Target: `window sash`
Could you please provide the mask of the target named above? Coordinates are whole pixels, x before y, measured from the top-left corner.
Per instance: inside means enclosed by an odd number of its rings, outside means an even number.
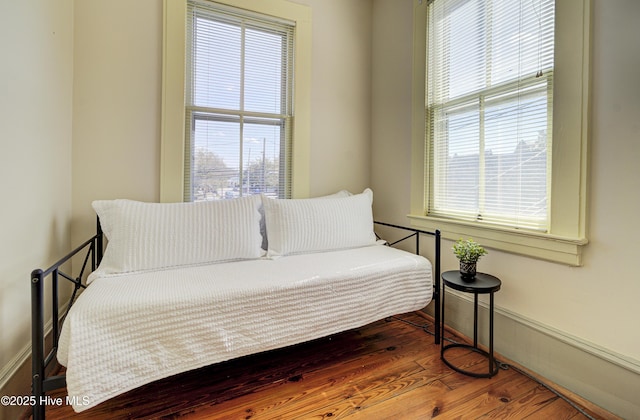
[[[291,195],[291,137],[293,69],[293,43],[294,25],[290,22],[252,13],[239,12],[230,7],[210,2],[189,1],[187,11],[187,51],[185,134],[185,164],[184,189],[186,201],[230,198],[257,193],[283,198]],[[201,44],[208,44],[206,50],[202,50]]]
[[[190,153],[186,155],[189,172],[185,179],[185,189],[190,195],[186,201],[201,201],[215,199],[231,198],[259,193],[274,197],[281,198],[290,196],[291,186],[288,182],[291,164],[285,151],[291,140],[286,137],[290,130],[290,118],[279,118],[240,116],[229,113],[215,113],[188,109],[186,118],[189,122],[190,132],[187,136],[189,143],[187,148]],[[231,132],[233,136],[217,142],[216,146],[219,151],[222,144],[229,142],[231,147],[223,151],[231,166],[221,162],[220,156],[208,152],[211,148],[199,141],[197,131],[219,131],[220,126],[226,126],[224,132]],[[258,138],[252,134],[267,129],[273,132],[273,136]],[[288,160],[281,163],[282,155]]]

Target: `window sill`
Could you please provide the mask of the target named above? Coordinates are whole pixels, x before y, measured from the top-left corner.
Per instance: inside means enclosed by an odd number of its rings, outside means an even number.
[[[582,249],[589,241],[585,238],[572,238],[543,233],[481,225],[477,223],[458,221],[441,218],[416,215],[408,215],[412,227],[427,230],[440,229],[443,238],[451,240],[470,237],[490,248],[543,260],[575,266],[582,266]]]

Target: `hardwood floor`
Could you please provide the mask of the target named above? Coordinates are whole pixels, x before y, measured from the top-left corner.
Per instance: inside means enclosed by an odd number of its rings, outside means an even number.
[[[441,361],[439,347],[434,344],[433,336],[416,327],[396,320],[376,322],[362,328],[300,345],[226,362],[158,381],[114,398],[82,413],[75,414],[69,406],[48,406],[46,414],[47,419],[325,419],[426,419],[435,418],[589,419],[616,418],[587,403],[583,414],[563,399],[513,368],[500,371],[491,379],[478,379],[454,372]],[[467,369],[487,369],[487,361],[475,353],[460,349],[452,349],[447,352],[448,360]],[[401,316],[421,325],[425,322],[424,317],[412,313]],[[65,397],[66,391],[62,389],[51,393],[52,397]]]

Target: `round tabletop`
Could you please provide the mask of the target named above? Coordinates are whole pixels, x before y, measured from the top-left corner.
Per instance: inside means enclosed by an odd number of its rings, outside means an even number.
[[[442,275],[442,279],[447,287],[450,287],[456,290],[466,292],[483,294],[486,293],[492,293],[498,291],[501,286],[501,280],[494,276],[487,274],[478,272],[473,280],[469,280],[463,279],[459,271],[457,270],[444,272]]]

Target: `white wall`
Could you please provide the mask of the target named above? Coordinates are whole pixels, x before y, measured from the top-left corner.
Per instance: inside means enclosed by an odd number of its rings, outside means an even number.
[[[498,275],[503,281],[503,287],[496,296],[496,304],[504,312],[536,323],[570,340],[629,364],[640,373],[640,331],[638,327],[640,286],[636,261],[640,206],[640,122],[640,84],[637,79],[637,70],[640,66],[640,52],[637,41],[640,37],[640,2],[633,0],[595,0],[593,11],[593,53],[589,209],[588,234],[590,242],[584,252],[584,267],[569,267],[491,250],[480,262],[481,270]],[[406,224],[410,206],[409,192],[411,139],[411,80],[412,0],[374,0],[373,99],[372,167],[389,167],[394,171],[372,171],[372,186],[378,197],[375,203],[375,212],[381,218]],[[450,251],[451,243],[443,242],[443,270],[456,269],[457,262]],[[510,354],[505,347],[496,349],[512,359],[528,364],[537,355],[522,353]],[[498,329],[496,341],[518,340],[517,335],[501,337]],[[561,384],[562,378],[554,377],[554,372],[543,372]]]
[[[29,349],[30,337],[30,272],[36,268],[45,268],[70,250],[71,200],[71,144],[73,64],[72,60],[73,4],[71,0],[35,0],[26,2],[0,1],[0,98],[0,190],[4,198],[0,209],[0,388],[23,360]]]
[[[371,185],[375,193],[374,204],[374,212],[378,220],[404,225],[408,225],[409,204],[411,172],[412,123],[411,116],[412,90],[411,86],[412,74],[412,38],[407,36],[412,34],[413,17],[411,0],[406,0],[401,2],[390,0],[374,0],[373,29],[372,83],[372,158]]]
[[[127,198],[145,201],[159,201],[159,193],[162,37],[162,0],[137,0],[133,2],[126,0],[83,0],[74,2],[74,55],[73,126],[73,188],[74,242],[80,242],[95,231],[95,216],[90,203],[97,199]]]
[[[310,192],[312,196],[330,193],[343,188],[358,192],[369,186],[371,122],[371,24],[372,4],[370,0],[293,0],[298,3],[305,4],[312,8],[313,30],[311,119],[311,179]]]

